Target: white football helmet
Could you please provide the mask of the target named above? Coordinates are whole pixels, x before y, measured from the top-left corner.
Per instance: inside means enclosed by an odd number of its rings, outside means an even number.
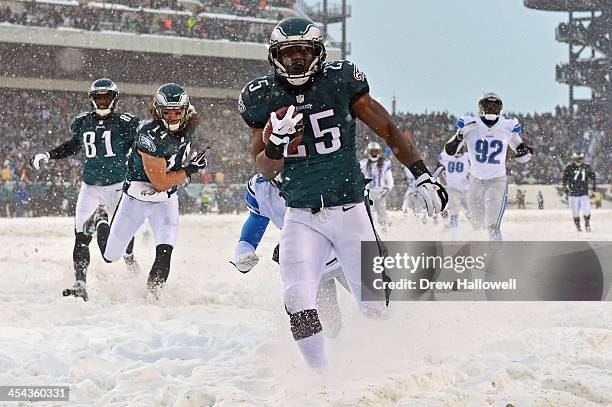
[[[378,161],[382,154],[382,150],[381,145],[377,142],[371,142],[367,145],[366,154],[367,156],[370,161]]]

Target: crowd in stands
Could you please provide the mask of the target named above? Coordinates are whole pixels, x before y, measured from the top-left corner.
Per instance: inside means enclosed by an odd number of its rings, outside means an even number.
[[[51,162],[43,172],[35,172],[29,167],[28,160],[34,153],[51,149],[71,137],[69,130],[71,121],[77,114],[90,108],[86,93],[16,90],[0,92],[0,104],[2,116],[11,119],[0,122],[0,216],[19,214],[27,207],[30,215],[72,212],[80,184],[82,157],[78,154],[67,159]],[[509,182],[520,184],[559,184],[564,167],[573,151],[584,151],[596,172],[600,183],[609,183],[612,178],[612,135],[599,114],[576,114],[574,121],[576,132],[570,135],[569,112],[559,107],[554,113],[517,115],[524,127],[523,136],[526,142],[534,146],[535,156],[529,164],[517,164],[510,158]],[[233,204],[221,203],[232,210],[240,201],[231,185],[242,186],[255,171],[250,154],[251,135],[238,114],[234,101],[222,101],[198,99],[192,101],[204,118],[198,141],[193,148],[211,147],[209,169],[192,180],[194,185],[208,185],[206,197],[200,197],[214,204],[215,192],[220,187],[219,195],[232,200]],[[430,168],[437,167],[437,156],[455,128],[456,117],[446,112],[423,114],[400,113],[395,115],[394,120],[407,136],[414,141]],[[151,97],[121,95],[118,110],[130,112],[141,118],[148,118],[148,107]],[[375,136],[362,124],[358,124],[358,155],[363,152],[368,141]],[[398,161],[394,159],[396,182],[402,190],[404,176]],[[201,190],[191,190],[191,199],[197,200]],[[37,207],[35,202],[44,203],[43,207]]]
[[[55,28],[61,27],[95,31],[115,31],[148,34],[169,35],[216,40],[222,39],[234,41],[266,43],[275,23],[285,17],[292,5],[292,1],[247,0],[192,0],[183,4],[189,4],[189,10],[178,0],[119,0],[108,2],[91,2],[75,6],[29,2],[0,6],[0,23],[5,22],[14,24]],[[279,7],[288,9],[284,12],[278,11]]]

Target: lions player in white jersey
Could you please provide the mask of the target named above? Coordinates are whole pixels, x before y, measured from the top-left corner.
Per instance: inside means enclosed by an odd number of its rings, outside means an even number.
[[[500,116],[503,105],[501,98],[493,93],[486,93],[479,100],[479,116],[466,115],[459,119],[457,123],[458,130],[445,146],[446,153],[453,156],[462,142],[466,145],[471,165],[469,203],[470,213],[474,227],[478,229],[482,228],[486,225],[491,240],[502,241],[500,226],[507,201],[507,190],[506,159],[508,145],[515,153],[515,160],[520,163],[527,163],[531,158],[534,150],[524,143],[520,136],[521,126],[516,118]]]
[[[380,144],[376,142],[370,142],[367,147],[366,152],[366,158],[360,160],[360,166],[365,178],[371,180],[366,186],[370,198],[373,202],[378,222],[381,226],[385,232],[389,224],[387,212],[387,197],[389,193],[394,186],[394,181],[392,173],[392,163],[382,155],[382,149]]]
[[[464,153],[463,146],[460,146],[452,157],[443,150],[438,156],[438,160],[445,170],[446,188],[449,194],[448,215],[449,213],[448,225],[449,229],[453,230],[457,228],[459,215],[462,210],[466,216],[469,217],[468,207],[467,203],[468,197],[469,185],[470,163],[468,155]]]
[[[259,259],[256,250],[270,221],[279,229],[282,229],[286,210],[285,201],[281,196],[275,180],[269,182],[262,174],[256,174],[249,181],[247,185],[246,203],[250,213],[242,228],[240,238],[235,251],[235,260],[230,263],[243,273],[247,273],[258,263]],[[335,337],[339,333],[342,320],[337,298],[335,279],[350,292],[350,289],[337,259],[333,253],[326,263],[317,294],[317,307],[325,334],[329,337]],[[279,245],[274,250],[273,260],[278,262]]]

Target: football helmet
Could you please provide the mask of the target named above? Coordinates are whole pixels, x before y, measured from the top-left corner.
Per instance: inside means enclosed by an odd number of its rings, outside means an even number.
[[[154,97],[154,110],[155,118],[162,123],[165,128],[172,132],[179,130],[186,122],[189,116],[189,114],[193,109],[190,104],[189,97],[185,89],[181,86],[175,83],[168,83],[161,86],[157,91]],[[162,112],[164,110],[180,110],[180,117],[176,123],[171,123],[164,118]]]
[[[576,151],[572,155],[572,159],[577,165],[581,165],[584,161],[584,153]]]
[[[503,105],[502,101],[499,95],[489,92],[482,95],[479,100],[479,112],[481,117],[489,121],[495,121],[499,118]]]
[[[377,142],[370,142],[367,146],[366,152],[367,156],[370,161],[377,161],[381,157],[382,149],[379,143]]]
[[[111,80],[106,78],[102,78],[94,81],[91,86],[88,94],[90,102],[96,114],[101,117],[105,117],[111,114],[117,106],[118,94],[117,85]],[[111,99],[108,106],[99,106],[100,103],[95,100],[100,95],[110,95]]]
[[[311,21],[304,18],[292,17],[282,21],[274,28],[270,37],[268,55],[269,62],[274,68],[277,75],[287,80],[291,85],[298,86],[305,84],[311,76],[318,72],[326,57],[326,53],[321,30]]]

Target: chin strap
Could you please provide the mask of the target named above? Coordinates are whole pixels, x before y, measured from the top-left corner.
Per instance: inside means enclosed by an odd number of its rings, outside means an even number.
[[[298,86],[304,85],[310,78],[310,76],[304,76],[306,77],[298,78],[285,78],[291,85]]]
[[[100,116],[101,117],[105,117],[111,114],[112,110],[112,109],[108,108],[110,109],[96,109],[95,111],[96,115]]]
[[[165,120],[162,119],[163,122],[166,127],[169,131],[175,131],[179,129],[181,125],[181,124],[180,120],[178,123],[174,124],[170,124]]]

